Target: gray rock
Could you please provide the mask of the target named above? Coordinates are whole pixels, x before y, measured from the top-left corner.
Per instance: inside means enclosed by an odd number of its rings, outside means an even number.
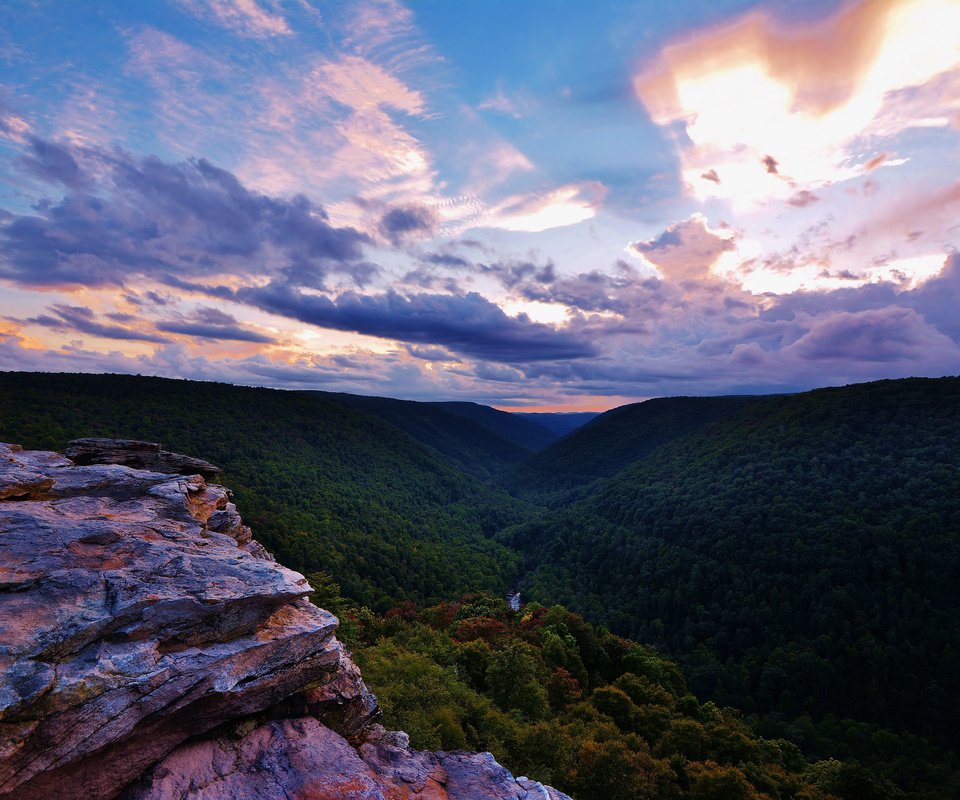
[[[198,474],[208,480],[215,478],[221,471],[219,467],[203,460],[163,450],[160,444],[137,440],[124,439],[94,438],[80,438],[69,442],[64,455],[78,465],[105,464],[116,464],[163,473],[191,475]]]
[[[320,688],[334,681],[339,705],[360,702],[359,720],[369,712],[369,693],[335,637],[336,618],[305,600],[310,588],[303,577],[265,558],[254,548],[223,487],[206,484],[201,477],[172,476],[113,465],[77,466],[52,454],[27,452],[0,444],[0,479],[8,490],[0,508],[0,797],[109,798],[184,740],[232,720],[269,709],[309,685]]]
[[[516,779],[488,753],[433,753],[410,750],[408,736],[374,724],[381,712],[347,651],[335,637],[337,618],[306,600],[310,587],[302,576],[277,564],[251,536],[224,487],[207,484],[201,474],[181,475],[104,463],[77,465],[61,456],[0,444],[0,798],[55,798],[59,800],[169,800],[248,800],[270,798],[382,800],[564,800],[565,796],[532,780]]]
[[[488,753],[434,753],[410,750],[407,735],[374,727],[357,751],[341,736],[312,717],[272,721],[258,726],[239,725],[215,738],[183,744],[122,795],[122,800],[164,800],[174,797],[184,800],[248,800],[267,798],[309,798],[313,800],[541,800],[571,800],[568,796],[526,778],[516,779]]]

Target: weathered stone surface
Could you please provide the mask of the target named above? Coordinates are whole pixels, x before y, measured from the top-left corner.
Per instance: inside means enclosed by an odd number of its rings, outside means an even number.
[[[267,800],[271,798],[297,798],[301,800],[384,800],[382,786],[375,775],[344,739],[312,717],[271,722],[244,733],[242,728],[228,735],[184,745],[153,769],[146,779],[123,795],[123,800],[155,800],[173,798],[202,798],[206,800]]]
[[[223,486],[208,485],[201,475],[181,476],[111,464],[77,465],[61,456],[0,444],[0,798],[55,798],[59,800],[138,800],[205,800],[367,798],[379,800],[562,800],[565,796],[535,782],[514,778],[488,754],[412,752],[406,735],[373,724],[381,712],[349,654],[335,638],[336,618],[308,602],[306,579],[276,563],[252,537]]]
[[[0,504],[0,796],[108,798],[185,739],[234,719],[268,709],[306,686],[335,680],[339,705],[370,703],[355,667],[348,678],[347,657],[334,636],[337,619],[303,599],[310,589],[303,577],[259,556],[223,487],[208,485],[200,478],[147,472],[116,465],[75,466],[63,458],[0,445],[0,476],[9,498]]]
[[[219,467],[203,460],[184,455],[162,450],[160,444],[137,440],[101,438],[80,438],[69,442],[64,455],[78,465],[103,464],[116,464],[163,473],[190,475],[198,474],[208,480],[216,477],[221,471]]]
[[[375,728],[366,743],[356,750],[341,736],[311,717],[273,721],[256,727],[241,725],[218,737],[185,744],[174,751],[122,795],[122,800],[250,800],[268,798],[296,798],[300,800],[570,800],[567,796],[537,782],[522,778],[516,779],[488,753],[434,753],[410,750],[406,734]]]

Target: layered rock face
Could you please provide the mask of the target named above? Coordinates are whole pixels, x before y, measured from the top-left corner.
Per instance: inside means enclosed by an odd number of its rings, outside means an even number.
[[[305,599],[310,590],[304,577],[277,564],[252,537],[223,487],[206,483],[201,474],[177,475],[191,459],[166,453],[156,472],[100,462],[132,450],[126,444],[83,440],[84,467],[56,454],[0,444],[0,798],[127,800],[261,798],[353,798],[454,800],[510,798],[562,800],[565,796],[535,782],[515,778],[486,754],[416,752],[410,749],[405,736],[375,725],[380,710],[348,653],[335,637],[337,619]]]
[[[221,471],[219,467],[203,460],[163,450],[160,444],[137,440],[123,440],[99,438],[82,438],[70,442],[63,454],[77,465],[102,464],[116,464],[163,473],[182,474],[187,475],[198,474],[208,480],[217,477]]]

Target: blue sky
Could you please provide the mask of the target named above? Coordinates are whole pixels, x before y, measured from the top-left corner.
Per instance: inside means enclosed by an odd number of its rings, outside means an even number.
[[[956,373],[960,352],[960,259],[956,254],[960,192],[960,6],[957,0],[880,0],[847,3],[478,1],[171,0],[150,2],[0,2],[0,369],[111,371],[432,399],[471,399],[508,408],[597,409],[659,395],[786,391],[879,378]]]

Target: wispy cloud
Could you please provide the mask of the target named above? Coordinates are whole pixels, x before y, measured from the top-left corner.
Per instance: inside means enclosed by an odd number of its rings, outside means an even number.
[[[262,7],[256,0],[177,0],[178,3],[197,18],[216,22],[239,36],[258,39],[291,35],[293,32],[285,17],[277,11],[271,12]]]

